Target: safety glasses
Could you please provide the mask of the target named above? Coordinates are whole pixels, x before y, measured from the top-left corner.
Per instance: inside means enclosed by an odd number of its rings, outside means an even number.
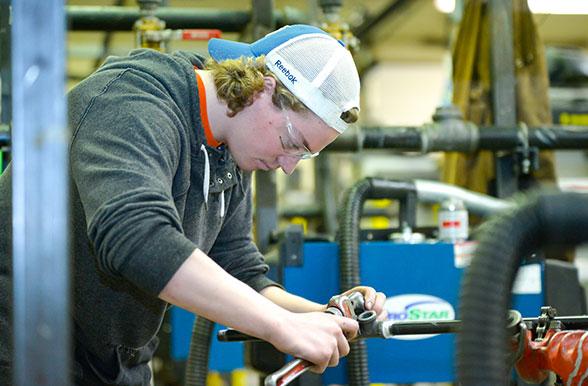
[[[308,159],[316,157],[320,152],[313,153],[304,143],[304,139],[300,131],[295,128],[292,124],[288,115],[285,109],[282,109],[283,115],[285,116],[286,126],[287,130],[285,136],[279,136],[282,148],[287,155],[300,158],[301,159]]]

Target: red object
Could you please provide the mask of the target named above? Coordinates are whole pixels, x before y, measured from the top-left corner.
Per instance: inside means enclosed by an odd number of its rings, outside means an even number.
[[[196,71],[195,75],[197,80],[198,93],[200,104],[200,115],[202,123],[204,130],[206,140],[208,145],[217,148],[223,144],[216,140],[213,135],[209,122],[207,110],[206,93],[203,81]]]
[[[546,379],[551,371],[557,374],[562,380],[564,385],[575,386],[588,386],[588,331],[581,330],[567,331],[561,331],[549,330],[542,341],[533,341],[531,331],[527,331],[525,336],[524,349],[522,356],[515,365],[517,372],[522,379],[531,383],[540,383]]]
[[[307,371],[314,364],[302,359],[296,358],[295,360],[287,364],[279,370],[267,376],[264,382],[264,386],[284,386],[289,384],[294,380]],[[355,318],[355,313],[351,302],[350,295],[336,295],[331,298],[328,303],[326,312],[333,314],[351,318]]]
[[[213,38],[221,38],[222,32],[218,29],[183,29],[182,32],[182,40],[195,40],[204,41],[209,40]]]
[[[289,384],[292,381],[298,377],[298,376],[307,371],[308,368],[312,366],[313,365],[309,362],[303,360],[295,366],[292,370],[287,373],[281,378],[277,381],[277,386],[281,386]]]

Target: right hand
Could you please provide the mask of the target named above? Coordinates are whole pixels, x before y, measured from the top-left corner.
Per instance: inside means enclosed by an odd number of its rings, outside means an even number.
[[[310,371],[321,373],[328,367],[337,366],[340,358],[346,356],[350,349],[348,341],[357,335],[359,328],[358,323],[352,319],[320,312],[302,313],[293,313],[289,312],[287,317],[281,321],[276,333],[268,339],[277,349],[298,358],[304,359],[314,364]]]

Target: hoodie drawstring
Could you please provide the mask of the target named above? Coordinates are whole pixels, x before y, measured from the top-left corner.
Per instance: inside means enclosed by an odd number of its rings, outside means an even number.
[[[209,158],[208,153],[204,144],[202,144],[200,150],[204,153],[205,163],[204,169],[203,188],[203,193],[205,204],[206,209],[208,209],[207,203],[210,183],[210,169]]]
[[[204,144],[202,144],[200,149],[204,154],[205,162],[204,169],[203,188],[202,186],[206,210],[208,210],[208,199],[210,183],[210,166],[209,157],[208,153]],[[225,215],[225,200],[224,191],[220,191],[220,216],[222,219]]]
[[[225,214],[225,200],[224,191],[221,191],[220,194],[220,217],[223,218]]]

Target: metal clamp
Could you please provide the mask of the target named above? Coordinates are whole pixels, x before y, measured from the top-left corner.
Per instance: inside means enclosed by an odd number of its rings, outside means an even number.
[[[536,340],[539,341],[543,340],[548,330],[552,327],[551,324],[557,314],[557,310],[553,307],[549,306],[542,306],[541,309],[541,314],[538,318],[538,322],[536,330]]]

